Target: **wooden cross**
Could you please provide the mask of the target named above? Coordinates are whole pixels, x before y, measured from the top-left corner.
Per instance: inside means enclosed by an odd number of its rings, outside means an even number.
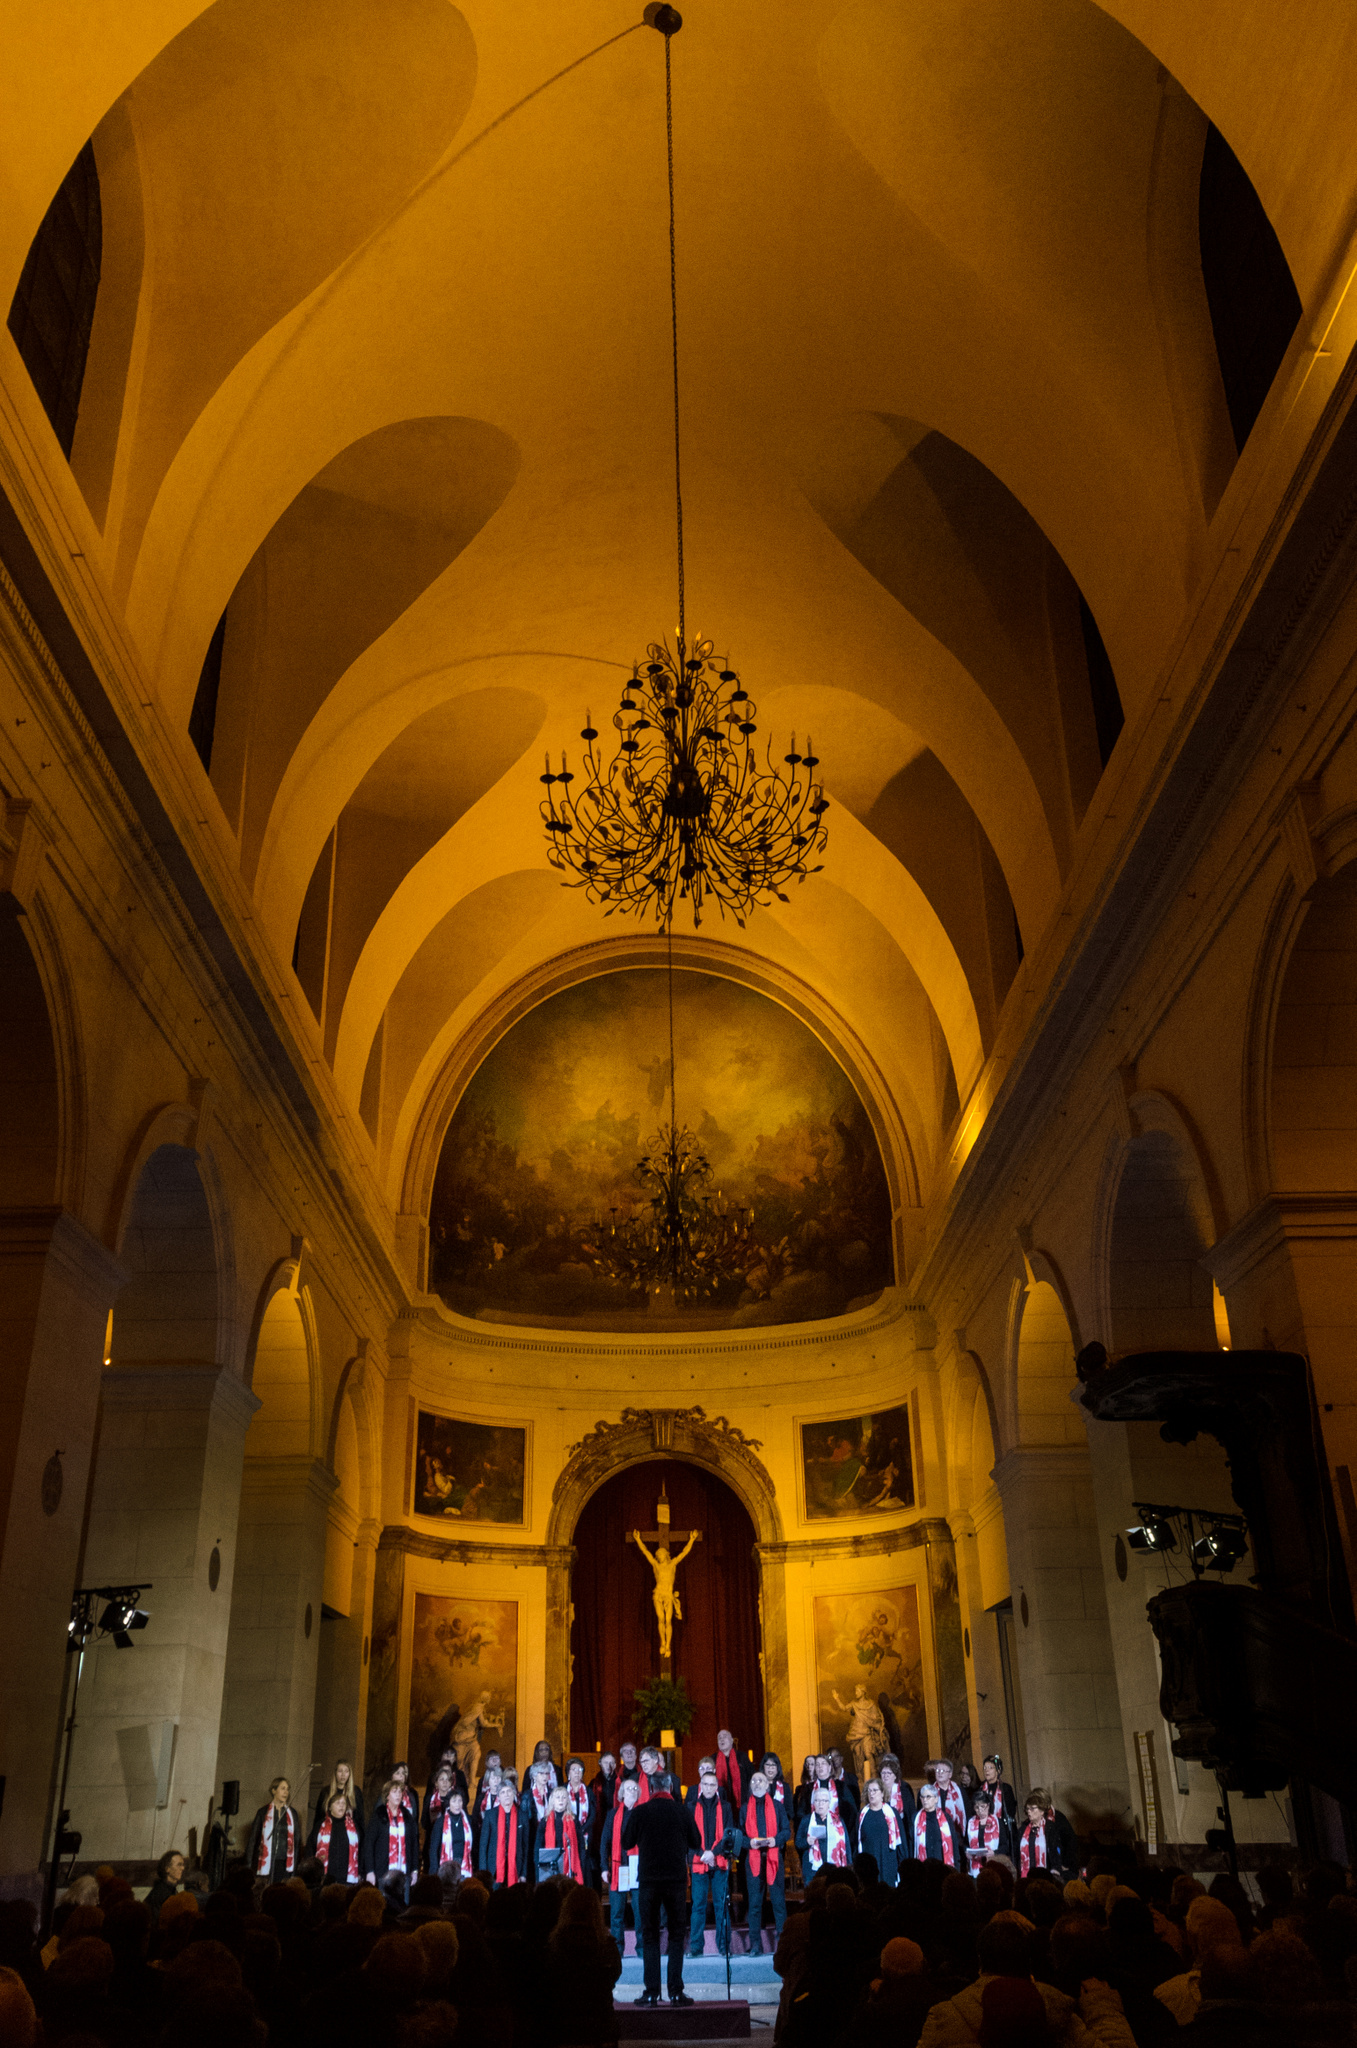
[[[678,1561],[674,1556],[675,1546],[680,1550],[702,1539],[702,1531],[674,1530],[671,1526],[670,1507],[664,1485],[656,1510],[657,1528],[626,1532],[625,1540],[629,1542],[639,1538],[641,1542],[657,1546],[663,1544],[670,1552],[672,1562],[669,1573],[669,1593],[672,1598],[674,1590],[674,1568]],[[651,1569],[656,1571],[656,1591],[654,1597],[660,1625],[661,1655],[661,1673],[667,1679],[673,1679],[672,1648],[669,1654],[664,1654],[665,1622],[659,1606],[666,1593],[653,1560]],[[672,1643],[672,1619],[670,1620],[670,1634]]]

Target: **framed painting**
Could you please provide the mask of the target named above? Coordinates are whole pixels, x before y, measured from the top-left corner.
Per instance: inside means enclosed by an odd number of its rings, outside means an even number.
[[[408,1738],[412,1777],[418,1782],[430,1778],[442,1750],[453,1746],[473,1788],[487,1750],[497,1749],[507,1764],[515,1760],[518,1663],[519,1606],[517,1601],[415,1593]]]
[[[415,1513],[445,1522],[524,1525],[528,1452],[528,1426],[499,1426],[457,1419],[421,1409],[418,1414],[412,1499]]]
[[[808,1521],[898,1513],[915,1505],[912,1446],[908,1404],[903,1404],[873,1413],[801,1424],[801,1458],[805,1517]]]
[[[820,1748],[838,1747],[861,1786],[879,1773],[879,1758],[888,1753],[899,1756],[905,1776],[920,1776],[929,1755],[923,1651],[917,1589],[913,1585],[880,1592],[817,1595],[814,1600],[814,1631]]]

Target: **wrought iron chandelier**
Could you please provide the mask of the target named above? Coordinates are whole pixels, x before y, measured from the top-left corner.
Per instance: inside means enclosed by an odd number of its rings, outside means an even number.
[[[578,790],[564,750],[555,772],[548,752],[541,809],[552,863],[610,914],[621,909],[670,927],[677,902],[689,901],[696,927],[709,900],[743,928],[750,913],[818,869],[807,864],[827,846],[826,802],[810,737],[800,753],[793,733],[789,751],[776,763],[770,738],[758,757],[756,707],[730,663],[716,659],[711,639],[687,640],[678,361],[671,43],[683,20],[673,7],[649,8],[646,19],[665,36],[665,62],[678,613],[675,646],[653,641],[634,670],[611,722],[617,737],[611,759],[606,759],[589,711],[580,736],[585,745]]]
[[[620,1217],[614,1207],[598,1248],[598,1269],[654,1297],[668,1295],[676,1306],[696,1306],[709,1299],[752,1251],[753,1208],[729,1203],[714,1183],[713,1169],[687,1126],[678,1127],[673,1119],[671,1094],[671,1119],[654,1134],[634,1173],[648,1200],[640,1212]]]

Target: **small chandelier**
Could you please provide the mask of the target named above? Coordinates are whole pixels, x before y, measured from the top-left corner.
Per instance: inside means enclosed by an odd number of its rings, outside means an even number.
[[[660,1300],[667,1294],[675,1306],[695,1306],[715,1293],[718,1285],[740,1267],[752,1248],[753,1209],[730,1205],[714,1186],[711,1166],[687,1127],[678,1128],[671,1117],[656,1133],[635,1169],[635,1178],[649,1198],[643,1210],[620,1219],[614,1207],[607,1227],[600,1226],[596,1260],[599,1270]]]
[[[730,663],[716,660],[710,639],[687,638],[681,479],[672,104],[671,39],[683,23],[674,7],[648,7],[646,17],[665,37],[665,59],[678,601],[676,644],[651,643],[644,663],[637,662],[611,721],[617,737],[611,760],[605,758],[588,711],[580,790],[563,751],[558,771],[547,754],[541,810],[552,864],[607,909],[654,915],[660,928],[670,928],[676,902],[689,901],[695,928],[709,899],[742,928],[752,910],[775,899],[786,902],[785,886],[819,870],[807,864],[827,846],[826,802],[810,738],[775,762],[770,739],[759,760],[755,706]]]

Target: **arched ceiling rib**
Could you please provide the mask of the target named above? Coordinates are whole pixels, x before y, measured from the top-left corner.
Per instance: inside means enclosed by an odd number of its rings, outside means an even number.
[[[320,851],[340,825],[327,1035],[341,1089],[356,1103],[383,1017],[392,1096],[380,1122],[393,1162],[439,1060],[499,987],[600,927],[597,909],[551,890],[537,817],[541,748],[567,746],[674,612],[660,45],[641,31],[535,90],[626,25],[608,0],[565,11],[540,1],[296,0],[145,1],[94,28],[75,0],[16,0],[0,27],[0,203],[0,278],[13,277],[60,176],[118,94],[137,143],[148,224],[145,281],[106,527],[106,571],[170,723],[184,731],[205,648],[233,590],[224,679],[253,617],[250,717],[213,769],[265,930],[285,962]],[[749,948],[838,986],[904,1102],[920,1160],[936,1156],[950,1098],[937,1081],[942,1041],[963,1098],[990,1040],[1018,949],[1040,941],[1097,771],[1077,690],[1077,582],[1099,623],[1132,721],[1191,597],[1220,483],[1199,414],[1217,379],[1193,238],[1196,124],[1216,120],[1273,216],[1307,307],[1324,291],[1357,189],[1348,137],[1357,37],[1322,0],[1301,0],[1284,39],[1263,0],[936,0],[811,0],[790,15],[756,3],[692,19],[675,49],[690,620],[739,666],[767,728],[813,730],[834,805],[826,873],[748,927]],[[378,445],[398,459],[358,475]]]

